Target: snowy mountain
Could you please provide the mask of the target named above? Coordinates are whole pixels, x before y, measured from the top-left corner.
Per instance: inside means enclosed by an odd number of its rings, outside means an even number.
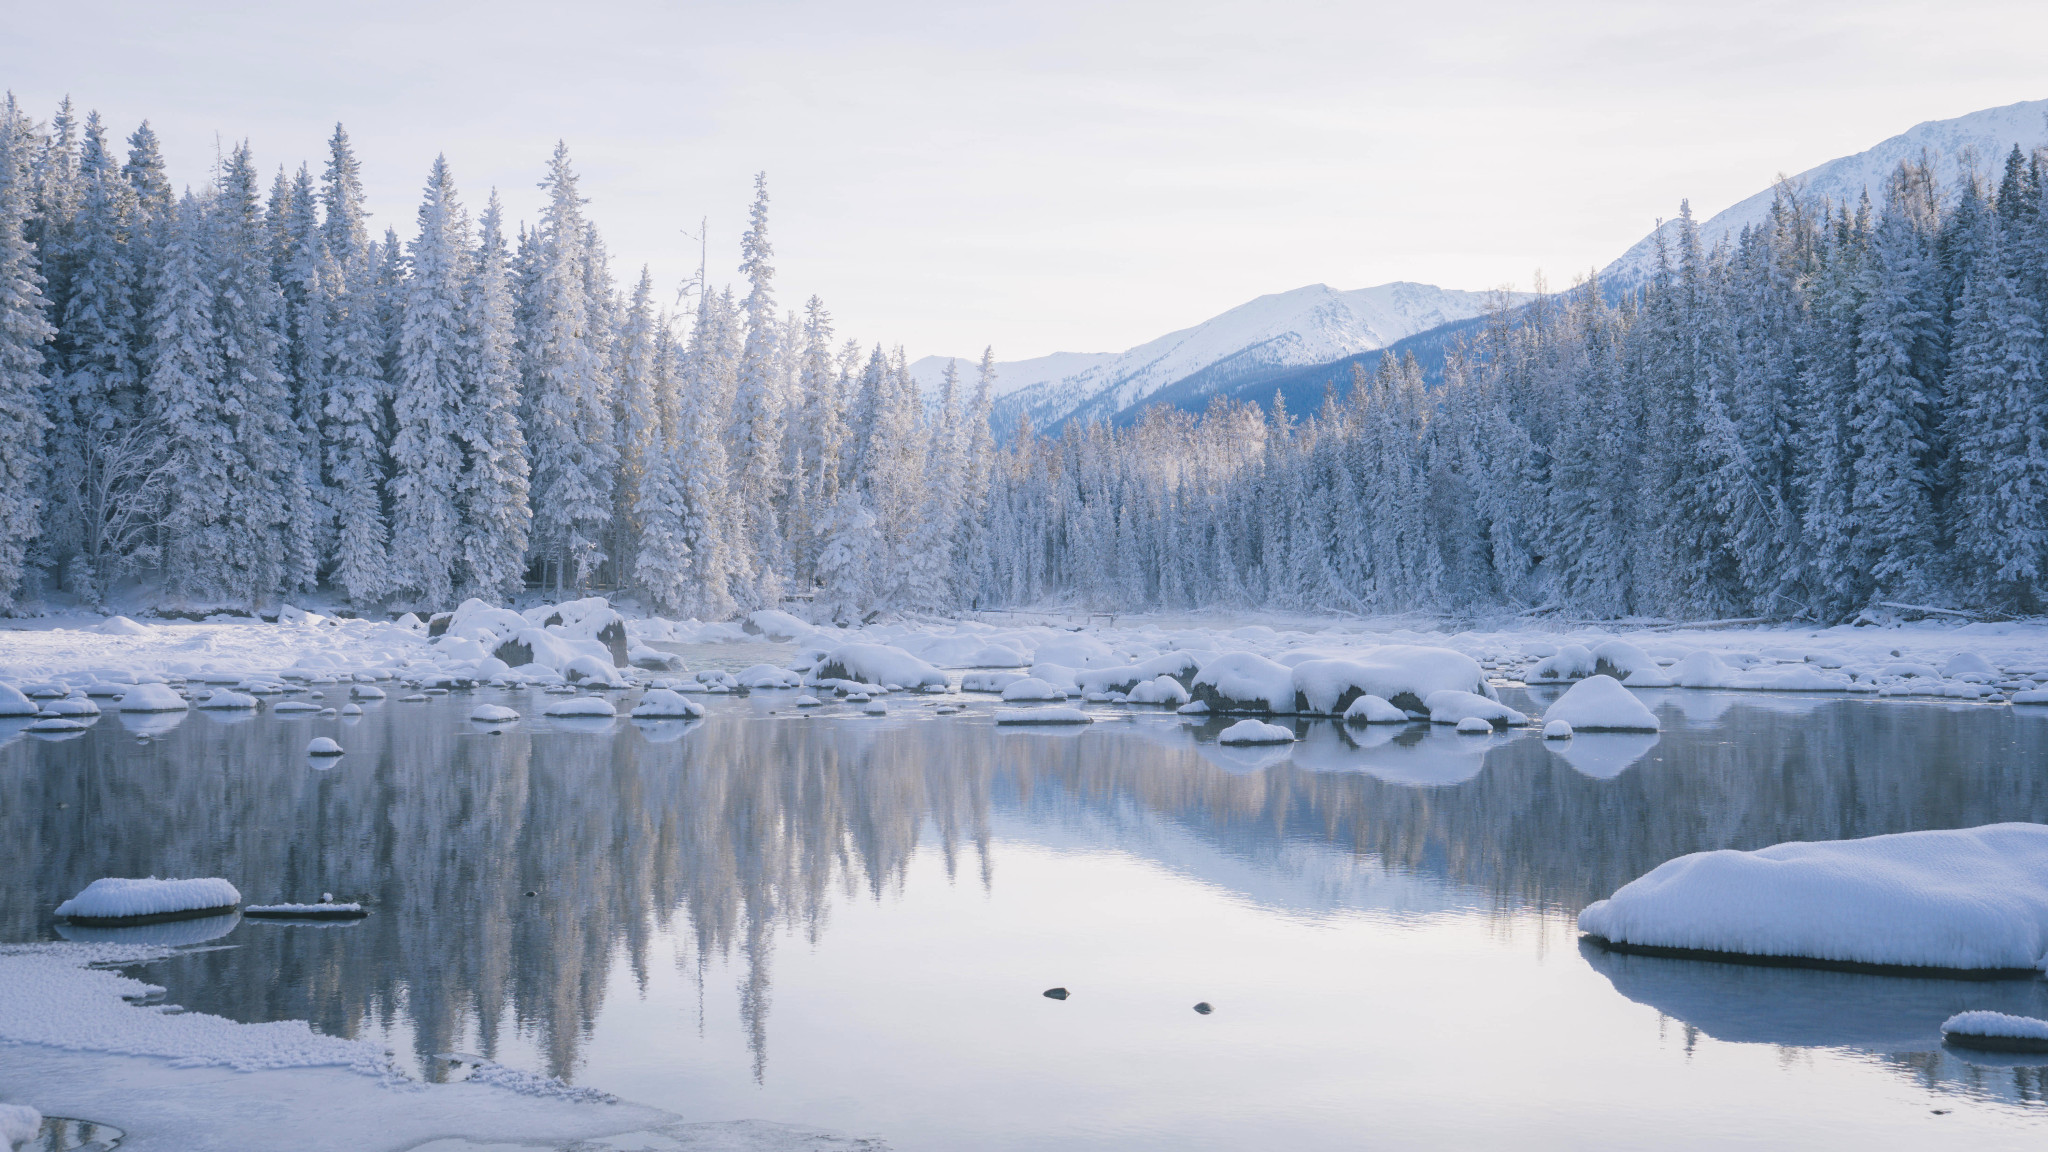
[[[1866,190],[1876,206],[1882,203],[1886,181],[1901,161],[1926,156],[1933,161],[1937,178],[1948,185],[1955,177],[1959,160],[1972,153],[1978,171],[1995,179],[2007,154],[2016,144],[2026,150],[2048,142],[2048,99],[1986,109],[1953,119],[1921,123],[1860,153],[1835,159],[1792,177],[1791,182],[1812,197],[1853,205]],[[1732,243],[1744,227],[1766,220],[1777,191],[1774,183],[1700,224],[1702,244],[1709,249],[1725,238]],[[1660,232],[1668,245],[1676,242],[1677,221],[1669,220],[1609,265],[1601,274],[1611,287],[1624,287],[1646,276],[1656,263],[1655,246]]]
[[[1504,299],[1500,293],[1452,290],[1414,283],[1399,282],[1345,292],[1319,284],[1257,298],[1192,327],[1176,331],[1121,353],[1084,354],[1066,353],[997,365],[995,426],[1008,429],[1025,413],[1041,429],[1071,418],[1108,420],[1175,384],[1189,384],[1175,392],[1207,396],[1253,376],[1271,374],[1275,369],[1321,364],[1377,348],[1440,325],[1477,316]],[[928,356],[912,365],[912,374],[928,392],[942,376],[948,358]],[[961,358],[962,378],[972,380],[972,361]],[[1508,294],[1509,304],[1529,299],[1528,294]]]

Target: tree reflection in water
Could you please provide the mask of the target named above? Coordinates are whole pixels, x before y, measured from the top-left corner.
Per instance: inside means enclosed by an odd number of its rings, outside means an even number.
[[[1132,811],[1207,843],[1216,858],[1262,866],[1302,843],[1353,854],[1371,867],[1446,881],[1476,893],[1499,913],[1571,913],[1667,858],[1700,849],[2048,818],[2048,722],[2005,709],[1842,701],[1721,702],[1701,721],[1702,695],[1662,702],[1666,731],[1652,743],[1569,754],[1532,737],[1474,738],[1418,729],[1348,733],[1325,721],[1299,723],[1305,739],[1277,763],[1248,765],[1212,754],[1213,731],[1154,716],[1060,735],[997,729],[984,717],[932,718],[907,701],[888,720],[770,715],[777,694],[717,703],[706,722],[565,732],[538,720],[491,732],[466,721],[474,696],[373,708],[356,724],[265,716],[231,725],[197,714],[145,740],[103,719],[86,738],[52,743],[16,737],[0,749],[0,864],[15,881],[0,892],[0,940],[51,939],[53,905],[100,875],[226,875],[253,901],[317,898],[321,891],[372,902],[376,914],[351,928],[325,930],[246,924],[227,939],[237,947],[183,956],[156,977],[190,1007],[246,1020],[305,1018],[337,1036],[403,1024],[421,1060],[471,1042],[493,1055],[508,1024],[533,1039],[551,1072],[571,1078],[619,956],[645,990],[657,936],[686,942],[678,962],[698,976],[736,954],[745,973],[738,994],[757,1079],[766,1075],[774,944],[786,932],[817,942],[836,904],[900,891],[915,851],[936,850],[955,881],[996,884],[991,819],[1017,813],[1072,825]],[[314,734],[336,734],[349,753],[331,770],[309,766],[301,751]],[[538,714],[538,698],[506,697],[525,714]]]

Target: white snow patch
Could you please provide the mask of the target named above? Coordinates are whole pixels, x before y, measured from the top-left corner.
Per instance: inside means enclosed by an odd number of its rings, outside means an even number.
[[[94,881],[78,894],[58,906],[54,913],[61,917],[115,918],[154,915],[203,909],[232,907],[241,901],[240,894],[232,884],[220,878],[160,879],[151,878],[102,878]]]
[[[1940,1028],[1944,1034],[1954,1033],[1967,1035],[1988,1036],[2048,1041],[2048,1020],[1981,1010],[1958,1013],[1946,1020]]]
[[[1659,725],[1654,714],[1615,679],[1602,675],[1594,675],[1581,680],[1545,711],[1545,720],[1564,720],[1576,731],[1624,730],[1629,731],[1658,731]]]

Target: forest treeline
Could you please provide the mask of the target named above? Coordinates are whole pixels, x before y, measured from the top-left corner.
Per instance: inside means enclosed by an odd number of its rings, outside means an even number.
[[[697,276],[690,304],[671,312],[644,269],[629,289],[617,282],[563,146],[547,162],[539,220],[509,223],[494,191],[472,217],[445,159],[432,164],[410,236],[368,230],[358,160],[338,125],[321,162],[262,176],[246,143],[223,155],[204,187],[176,192],[147,123],[114,146],[96,114],[34,121],[10,98],[0,110],[0,607],[44,605],[59,594],[91,606],[128,587],[166,608],[255,607],[319,591],[361,611],[444,608],[472,594],[500,602],[527,588],[624,591],[661,613],[719,619],[802,595],[834,618],[1059,602],[1102,608],[1267,607],[1371,613],[1553,608],[1587,616],[1845,620],[1886,601],[2038,613],[2048,561],[2047,211],[2041,158],[2015,148],[1992,180],[1967,161],[1945,182],[1929,160],[1901,165],[1875,197],[1835,205],[1782,186],[1767,221],[1707,249],[1688,214],[1642,284],[1616,294],[1593,282],[1496,315],[1428,387],[1415,363],[1386,357],[1306,416],[1221,400],[1199,415],[1160,406],[1130,428],[1077,425],[991,437],[992,358],[922,394],[901,351],[839,338],[822,301],[778,305],[765,178],[758,178],[734,288]]]

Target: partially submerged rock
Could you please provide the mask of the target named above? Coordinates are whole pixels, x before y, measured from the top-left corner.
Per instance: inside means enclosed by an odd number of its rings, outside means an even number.
[[[242,901],[238,890],[223,878],[162,879],[152,878],[101,878],[56,908],[56,915],[76,924],[91,927],[112,927],[147,924],[220,915],[233,911]]]

